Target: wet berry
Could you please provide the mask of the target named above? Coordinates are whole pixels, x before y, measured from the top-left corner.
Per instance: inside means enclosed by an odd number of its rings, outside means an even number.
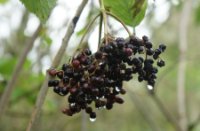
[[[166,45],[162,44],[161,45],[160,43],[159,48],[163,53],[166,49]]]
[[[95,58],[97,59],[101,59],[102,57],[102,52],[98,51],[95,53]]]
[[[96,117],[96,113],[95,112],[91,112],[90,114],[90,118],[91,118],[95,119]]]
[[[92,114],[92,108],[90,107],[88,107],[85,109],[86,113],[90,114],[91,112]]]
[[[165,62],[163,60],[159,60],[157,63],[158,66],[161,67],[165,66]]]
[[[57,70],[55,69],[51,69],[47,70],[47,71],[50,76],[56,76],[57,72]]]
[[[109,110],[113,108],[113,104],[111,103],[107,103],[106,105],[106,109]]]
[[[127,56],[131,56],[133,52],[132,49],[128,48],[126,48],[125,47],[124,52]]]
[[[119,104],[123,104],[124,102],[124,100],[123,99],[119,97],[115,97],[115,102]]]
[[[48,85],[50,87],[54,86],[58,86],[59,82],[59,80],[49,80]]]
[[[142,38],[144,42],[146,42],[150,39],[146,36],[143,36]]]
[[[88,56],[92,54],[90,50],[89,49],[85,49],[84,53]]]
[[[72,61],[72,65],[74,68],[78,68],[80,65],[80,61],[78,60],[74,60]]]
[[[96,115],[94,108],[101,109],[105,108],[108,110],[112,109],[114,103],[123,104],[124,100],[119,96],[127,93],[123,85],[124,81],[129,81],[134,78],[140,82],[145,81],[153,90],[156,80],[158,71],[157,67],[161,67],[165,65],[165,62],[162,60],[160,55],[166,50],[166,45],[160,44],[158,48],[154,49],[152,43],[147,36],[143,36],[142,39],[133,36],[125,40],[124,38],[118,38],[111,40],[106,44],[102,43],[96,53],[92,54],[89,49],[84,49],[77,52],[76,56],[72,56],[72,62],[63,64],[61,70],[52,69],[48,70],[49,75],[54,76],[48,83],[48,87],[53,87],[53,91],[57,94],[61,96],[67,96],[68,107],[62,111],[63,113],[69,116],[78,113],[83,109],[89,116],[91,121],[95,121]]]
[[[63,77],[63,72],[58,72],[57,75],[58,78],[62,79]]]
[[[53,88],[53,90],[55,93],[59,94],[60,90],[60,87],[57,86]]]

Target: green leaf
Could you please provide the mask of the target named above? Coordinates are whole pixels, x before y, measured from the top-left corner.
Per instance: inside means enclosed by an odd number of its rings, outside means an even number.
[[[147,7],[147,0],[104,0],[104,5],[107,11],[109,11],[115,15],[120,19],[127,25],[134,27],[135,27],[140,24],[140,23],[143,19],[144,18]]]
[[[47,35],[45,35],[44,38],[45,45],[46,43],[49,47],[52,43],[52,39]]]
[[[34,13],[42,22],[43,23],[45,23],[49,16],[53,8],[55,7],[56,3],[57,0],[20,0],[30,12]]]
[[[87,29],[86,31],[87,26],[84,26],[81,30],[76,33],[77,36],[80,36],[86,33]]]
[[[7,79],[11,76],[13,69],[14,68],[17,61],[17,58],[11,57],[13,58],[9,58],[5,57],[4,58],[0,58],[0,74]]]
[[[5,79],[9,79],[11,77],[13,70],[16,65],[18,58],[16,57],[3,57],[1,58],[0,56],[0,75],[2,75]],[[30,62],[27,58],[26,60],[23,66],[24,66],[24,69],[30,69],[31,65],[32,65],[31,60]]]
[[[21,96],[25,96],[27,102],[31,104],[34,104],[37,94],[38,89],[41,85],[44,80],[44,75],[42,74],[35,74],[32,72],[26,73],[28,72],[23,72],[25,73],[20,75],[17,83],[16,84],[16,88],[13,93],[11,98],[11,102],[16,103],[21,97],[24,98]],[[26,78],[26,80],[23,79]],[[32,82],[32,84],[29,83]]]
[[[9,1],[7,0],[0,0],[0,4],[4,4],[5,3]]]
[[[196,8],[195,15],[196,22],[199,26],[200,24],[200,5]]]

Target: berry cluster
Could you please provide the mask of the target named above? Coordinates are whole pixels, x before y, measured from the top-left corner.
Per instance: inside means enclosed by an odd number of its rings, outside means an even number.
[[[91,106],[91,103],[94,102],[95,107],[99,109],[100,108],[112,109],[114,103],[122,104],[125,101],[118,95],[127,93],[123,87],[123,81],[128,81],[132,79],[134,74],[138,77],[138,82],[147,81],[147,84],[153,88],[155,84],[156,75],[158,70],[155,66],[154,61],[157,61],[157,66],[161,67],[165,65],[165,62],[158,56],[166,50],[166,45],[160,44],[158,49],[153,49],[152,44],[146,36],[142,36],[144,37],[141,39],[134,37],[132,37],[127,40],[121,38],[117,38],[111,41],[107,44],[103,44],[96,53],[92,54],[89,49],[85,49],[74,56],[69,64],[63,64],[62,68],[61,70],[51,69],[48,71],[51,76],[56,76],[57,78],[48,82],[49,87],[53,87],[54,92],[62,96],[68,95],[68,99],[69,107],[63,110],[63,113],[70,116],[83,110],[84,110],[89,114],[91,119],[96,119],[96,114]]]

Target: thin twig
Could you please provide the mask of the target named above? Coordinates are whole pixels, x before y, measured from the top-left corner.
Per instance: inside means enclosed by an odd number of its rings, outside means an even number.
[[[134,104],[135,104],[136,108],[138,108],[138,110],[145,119],[146,121],[152,129],[154,131],[161,131],[160,127],[158,125],[153,118],[154,117],[152,117],[148,114],[152,114],[148,111],[148,108],[147,108],[145,103],[138,98],[137,94],[136,94],[132,92],[131,91],[131,95],[129,92],[129,95]]]
[[[108,32],[107,20],[107,16],[105,12],[106,11],[104,5],[104,1],[103,0],[99,0],[100,5],[103,18],[104,28],[104,37],[106,45],[108,42],[108,36],[107,38]]]
[[[89,0],[83,0],[77,10],[75,15],[71,21],[64,37],[62,43],[61,48],[60,46],[59,50],[56,55],[51,66],[51,68],[56,68],[59,64],[61,62],[61,58],[62,58],[65,52],[65,50],[72,35],[75,29],[77,23],[81,14],[82,13],[84,8],[88,1]],[[47,96],[48,86],[48,80],[50,79],[50,75],[49,77],[48,73],[43,84],[38,95],[34,110],[33,110],[31,118],[27,127],[26,131],[31,131],[37,125],[36,123],[39,117],[40,111],[41,113],[42,106],[45,100],[46,94]]]
[[[122,25],[129,35],[130,37],[131,35],[131,33],[122,20],[121,21],[118,17],[111,13],[107,11],[106,10],[106,14],[113,17],[114,19],[115,17],[115,21],[116,19],[119,23],[123,24]]]
[[[87,131],[87,116],[86,112],[82,112],[81,115],[82,119],[81,124],[81,130],[79,131]]]
[[[188,131],[193,131],[195,128],[200,122],[200,114],[199,114],[196,120],[188,125]]]
[[[98,15],[94,17],[92,21],[87,25],[86,30],[83,35],[80,41],[80,43],[75,51],[72,56],[76,55],[75,54],[82,46],[84,39],[91,28],[91,27],[99,16],[101,15],[99,13]]]
[[[29,18],[29,11],[27,10],[25,10],[23,16],[21,20],[20,28],[18,28],[17,33],[22,33],[25,29],[27,25]]]
[[[11,94],[15,86],[14,86],[19,77],[18,77],[21,72],[27,56],[30,51],[32,48],[36,39],[39,35],[40,30],[41,32],[42,26],[41,24],[40,24],[35,32],[31,38],[27,40],[26,45],[25,43],[25,47],[22,53],[19,58],[17,65],[16,65],[14,70],[12,74],[12,77],[5,88],[5,89],[2,95],[0,102],[0,119],[1,119],[5,109],[8,104],[9,100],[10,100]]]
[[[100,46],[101,42],[102,28],[103,17],[101,13],[99,24],[99,34],[98,47]]]
[[[163,114],[168,121],[169,122],[171,123],[176,130],[177,131],[181,131],[181,129],[178,122],[177,121],[174,117],[166,108],[159,98],[158,98],[156,94],[149,95],[151,96],[151,97],[154,101],[157,106]]]

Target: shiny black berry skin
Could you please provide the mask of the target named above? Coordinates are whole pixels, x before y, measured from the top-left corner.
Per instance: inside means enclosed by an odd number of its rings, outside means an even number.
[[[90,107],[88,107],[85,109],[86,113],[91,114],[92,112],[92,108]]]
[[[48,81],[48,86],[53,87],[53,91],[57,94],[61,96],[67,96],[67,101],[68,107],[62,111],[65,115],[71,116],[83,110],[87,113],[92,121],[97,118],[94,108],[99,109],[104,109],[111,110],[115,104],[123,104],[124,102],[123,98],[119,96],[126,94],[126,89],[123,85],[125,81],[129,81],[135,79],[141,82],[145,82],[153,88],[156,82],[158,72],[159,68],[165,66],[165,62],[161,58],[161,54],[166,50],[166,46],[164,44],[160,44],[158,48],[153,48],[153,44],[147,36],[143,36],[142,39],[138,38],[134,36],[129,37],[131,38],[125,39],[120,37],[109,41],[108,43],[102,43],[96,52],[92,54],[91,50],[87,48],[79,50],[76,55],[71,58],[70,62],[62,65],[61,70],[52,69],[48,70],[49,75],[52,76],[52,79]],[[154,90],[150,91],[153,92]]]
[[[49,87],[58,86],[59,82],[59,80],[50,80],[49,79],[48,84]]]
[[[106,109],[109,110],[111,110],[113,108],[113,104],[111,103],[107,103],[106,105]]]
[[[55,93],[59,94],[60,90],[60,87],[57,86],[53,88],[53,90]]]
[[[96,113],[95,112],[91,112],[90,114],[90,118],[95,119],[96,117]]]
[[[161,45],[160,43],[159,48],[163,53],[166,49],[166,45],[162,44]]]
[[[165,66],[165,62],[163,60],[159,60],[157,63],[158,66],[161,67]]]
[[[84,53],[88,56],[89,56],[93,53],[88,49],[85,49]]]
[[[54,85],[54,80],[49,80],[48,82],[48,86],[51,87],[55,86]]]
[[[97,59],[101,59],[103,54],[101,53],[103,52],[97,51],[95,54],[95,58]]]

